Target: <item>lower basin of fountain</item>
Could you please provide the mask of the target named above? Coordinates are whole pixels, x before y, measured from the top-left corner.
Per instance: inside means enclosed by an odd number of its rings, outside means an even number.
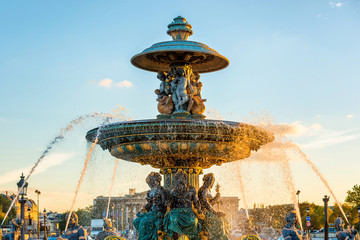
[[[88,131],[86,138],[89,141],[94,142],[98,131],[100,132],[98,143],[105,150],[109,150],[112,155],[117,158],[142,164],[148,164],[155,168],[174,167],[195,167],[208,168],[214,165],[220,165],[224,163],[242,159],[249,157],[252,150],[257,151],[261,146],[270,142],[274,139],[272,134],[258,127],[247,124],[229,121],[211,120],[157,119],[141,120],[113,123]]]

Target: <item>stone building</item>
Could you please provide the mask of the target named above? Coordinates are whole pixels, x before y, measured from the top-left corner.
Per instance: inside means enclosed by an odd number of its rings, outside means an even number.
[[[145,206],[146,202],[146,195],[147,191],[138,193],[135,192],[137,191],[133,188],[129,190],[129,194],[119,197],[112,197],[111,199],[109,213],[109,218],[112,218],[118,230],[130,229],[134,229],[133,225],[133,221],[136,217],[136,213],[140,211]],[[226,215],[226,219],[229,223],[231,229],[237,229],[239,225],[239,216],[238,212],[239,208],[239,197],[221,197],[219,203],[213,207],[218,211],[223,211]],[[98,196],[94,201],[94,205],[99,218],[105,216],[108,202],[108,197],[104,196]]]
[[[130,229],[134,229],[133,225],[133,221],[136,217],[136,213],[142,210],[146,203],[146,195],[147,191],[138,193],[136,193],[136,189],[131,188],[128,195],[117,197],[111,197],[109,213],[108,217],[113,219],[114,224],[118,230]],[[96,212],[101,213],[99,214],[103,216],[98,216],[99,218],[105,216],[106,211],[108,202],[108,197],[104,196],[100,196],[94,199],[94,204]]]

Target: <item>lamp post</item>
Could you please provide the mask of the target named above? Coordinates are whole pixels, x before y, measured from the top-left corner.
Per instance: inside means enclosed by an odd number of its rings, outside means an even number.
[[[349,222],[349,227],[350,225],[350,215],[348,211],[346,214],[346,216]]]
[[[309,217],[310,208],[308,206],[306,210],[307,214],[307,217]],[[308,236],[311,236],[308,234],[310,234],[309,230],[310,232],[309,227],[308,225],[307,225]]]
[[[24,223],[25,221],[25,211],[24,207],[27,200],[26,199],[28,183],[25,180],[25,178],[23,174],[22,175],[20,178],[20,180],[17,184],[18,189],[19,193],[19,202],[21,205],[21,219]],[[26,224],[23,224],[21,228],[21,240],[25,240],[25,232],[24,225]]]
[[[298,206],[299,204],[299,199],[300,191],[299,189],[296,193],[298,200]]]
[[[40,215],[39,208],[40,210],[39,205],[39,195],[42,193],[38,190],[35,190],[35,192],[37,195],[37,223],[38,237],[40,240],[40,228],[39,215]]]
[[[29,237],[30,239],[31,233],[31,227],[32,223],[31,216],[31,209],[29,206],[27,210],[28,212],[28,225]]]
[[[47,217],[46,212],[47,214],[46,209],[43,210],[44,220],[44,240],[47,240],[47,228],[46,224],[47,222],[46,221]]]
[[[324,222],[325,220],[324,229],[324,240],[329,240],[328,227],[329,229],[328,222],[328,202],[330,198],[329,196],[325,195],[323,199],[324,203]]]

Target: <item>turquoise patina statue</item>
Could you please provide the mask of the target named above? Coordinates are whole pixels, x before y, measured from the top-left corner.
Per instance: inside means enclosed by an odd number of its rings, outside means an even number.
[[[163,235],[163,225],[162,227],[164,213],[166,212],[166,194],[164,189],[161,185],[162,176],[159,173],[151,172],[146,179],[147,184],[149,185],[150,189],[147,194],[147,203],[141,212],[137,213],[137,218],[133,221],[134,225],[138,232],[138,240],[156,240]]]
[[[291,211],[286,215],[286,220],[287,224],[284,227],[282,231],[282,233],[284,240],[301,240],[303,236],[302,235],[301,231],[296,228],[295,225],[297,221],[296,214],[295,210]]]
[[[205,218],[202,222],[205,229],[208,234],[209,239],[218,240],[228,240],[228,232],[225,226],[224,220],[225,214],[221,212],[215,211],[212,206],[219,201],[220,196],[219,189],[218,191],[219,186],[217,186],[217,194],[213,198],[211,194],[211,189],[215,181],[214,173],[208,173],[203,178],[203,184],[200,188],[198,194],[202,210],[205,214]]]
[[[104,218],[103,220],[104,222],[103,227],[103,231],[99,232],[95,237],[95,240],[103,240],[109,236],[117,236],[116,232],[115,234],[116,229],[113,226],[111,219],[108,219]]]
[[[338,217],[335,221],[334,225],[335,225],[336,232],[336,236],[338,240],[354,240],[358,232],[357,231],[357,230],[352,227],[348,226],[347,230],[344,230],[344,222],[341,217]]]
[[[64,232],[65,233],[56,239],[58,240],[62,240],[66,239],[71,240],[86,240],[87,236],[86,230],[81,226],[78,223],[78,218],[77,214],[73,212],[71,215],[69,222],[69,226],[67,230]],[[68,219],[69,215],[69,213],[67,213],[65,217],[65,219]]]
[[[167,234],[170,238],[177,239],[183,236],[193,239],[197,237],[200,232],[200,225],[198,219],[204,219],[204,216],[201,212],[200,207],[200,203],[197,196],[197,192],[195,188],[191,186],[187,183],[188,176],[183,170],[179,170],[175,175],[175,187],[171,190],[170,195],[170,211],[165,215],[164,222],[164,229]]]

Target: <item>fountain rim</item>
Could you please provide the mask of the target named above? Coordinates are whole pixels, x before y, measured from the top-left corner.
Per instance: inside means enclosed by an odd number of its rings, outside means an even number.
[[[139,53],[133,56],[130,61],[135,67],[152,72],[164,71],[171,66],[165,63],[159,64],[156,67],[147,65],[146,62],[154,63],[150,60],[146,59],[146,55],[151,54],[169,52],[175,52],[184,53],[182,52],[191,53],[198,53],[210,55],[215,57],[221,64],[216,64],[219,66],[210,66],[203,70],[197,68],[198,64],[192,64],[194,69],[199,73],[205,73],[212,72],[224,69],[229,65],[230,61],[224,56],[219,53],[215,50],[202,43],[194,41],[180,40],[175,40],[171,41],[165,41],[153,44],[153,45]],[[201,66],[205,64],[200,64]],[[186,63],[186,61],[183,62]]]

